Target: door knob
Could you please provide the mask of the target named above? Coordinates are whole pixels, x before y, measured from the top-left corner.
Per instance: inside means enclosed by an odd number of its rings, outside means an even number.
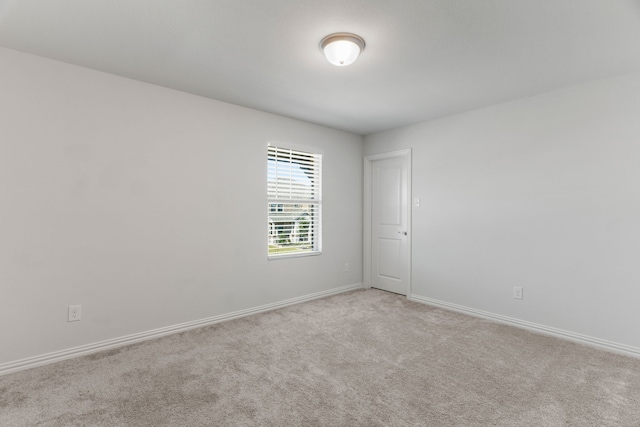
[[[407,236],[408,232],[407,234],[407,231],[398,231],[398,234],[402,234],[406,236]]]

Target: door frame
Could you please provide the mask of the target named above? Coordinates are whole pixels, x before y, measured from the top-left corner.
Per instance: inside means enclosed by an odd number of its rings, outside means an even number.
[[[404,149],[390,152],[369,155],[364,157],[364,212],[363,249],[364,254],[363,261],[363,283],[365,288],[371,288],[372,280],[372,268],[373,264],[372,259],[372,166],[374,161],[396,158],[405,158],[407,165],[407,189],[408,193],[407,202],[407,235],[408,255],[407,264],[408,272],[407,276],[408,280],[406,292],[406,297],[410,299],[412,284],[412,201],[412,149]]]

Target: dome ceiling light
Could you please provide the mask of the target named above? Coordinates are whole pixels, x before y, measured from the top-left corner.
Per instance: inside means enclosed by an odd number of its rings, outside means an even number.
[[[349,33],[335,33],[324,37],[320,43],[320,46],[329,62],[334,65],[339,66],[345,66],[349,65],[355,61],[360,53],[365,49],[365,42],[360,36]]]

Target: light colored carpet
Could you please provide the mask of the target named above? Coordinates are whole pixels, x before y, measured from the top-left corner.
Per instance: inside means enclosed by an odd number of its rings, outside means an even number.
[[[0,426],[13,426],[317,426],[640,426],[640,361],[526,331],[408,301],[404,297],[376,290],[360,290],[169,336],[163,338],[0,377]]]

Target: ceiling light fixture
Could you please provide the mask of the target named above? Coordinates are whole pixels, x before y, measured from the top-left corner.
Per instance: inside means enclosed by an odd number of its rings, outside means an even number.
[[[335,33],[324,37],[320,43],[320,46],[329,62],[334,65],[339,66],[345,66],[349,65],[355,61],[360,53],[365,49],[365,41],[359,36],[349,33]]]

